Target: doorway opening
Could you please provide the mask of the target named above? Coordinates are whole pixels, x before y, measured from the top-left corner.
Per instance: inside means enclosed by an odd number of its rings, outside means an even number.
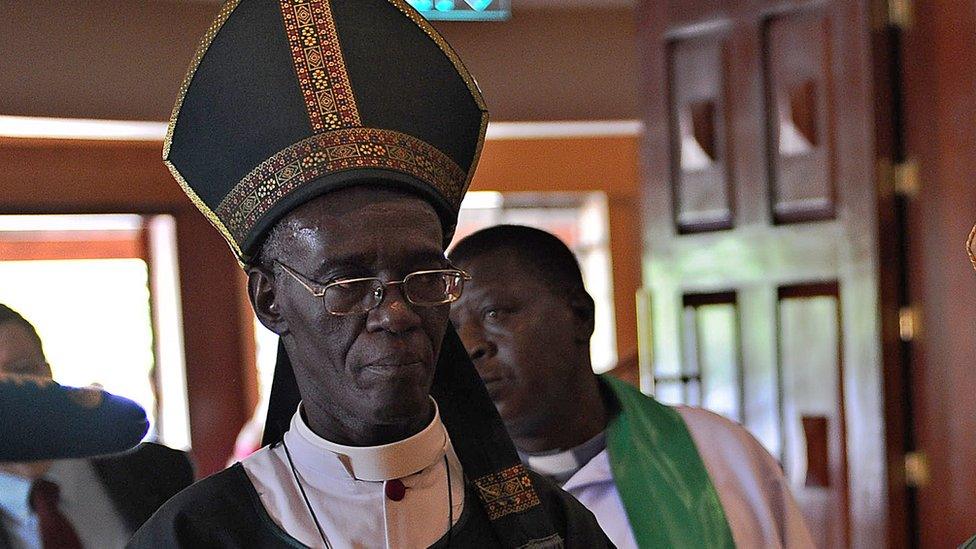
[[[22,314],[37,329],[56,381],[65,385],[80,386],[95,385],[138,402],[146,411],[151,425],[147,439],[156,440],[174,448],[189,449],[190,443],[175,239],[175,223],[171,215],[97,214],[89,215],[0,215],[0,301]]]

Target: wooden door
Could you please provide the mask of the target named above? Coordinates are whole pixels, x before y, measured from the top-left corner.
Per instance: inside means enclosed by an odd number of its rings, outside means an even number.
[[[909,389],[915,396],[914,432],[918,450],[927,460],[928,478],[921,480],[918,492],[919,546],[929,548],[956,547],[976,533],[976,338],[976,275],[965,256],[960,262],[960,245],[976,218],[976,1],[915,1],[911,25],[903,34],[903,61],[901,65],[905,91],[906,155],[918,161],[920,185],[916,194],[907,201],[905,210],[911,237],[905,252],[909,274],[908,295],[917,304],[920,327],[909,351],[914,367]]]
[[[648,296],[653,350],[642,372],[642,386],[665,401],[701,405],[743,423],[780,462],[820,547],[877,547],[885,545],[886,485],[878,243],[878,210],[871,34],[867,1],[645,0],[640,7],[639,31],[645,135],[643,157],[644,288]]]

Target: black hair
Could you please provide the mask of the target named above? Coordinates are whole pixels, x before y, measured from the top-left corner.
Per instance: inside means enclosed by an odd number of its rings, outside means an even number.
[[[257,252],[249,263],[249,265],[259,267],[269,272],[277,272],[277,261],[279,261],[282,254],[282,246],[280,233],[284,232],[284,227],[286,226],[285,219],[281,219],[273,225],[258,247]]]
[[[465,262],[489,253],[504,251],[516,259],[519,263],[535,272],[549,289],[558,295],[571,296],[580,292],[586,293],[578,261],[566,244],[557,237],[545,231],[531,227],[518,225],[497,225],[476,232],[459,241],[449,254],[449,259],[460,266]]]
[[[37,345],[40,350],[43,357],[43,346],[38,333],[35,327],[19,313],[8,306],[0,303],[0,325],[11,323],[18,325],[25,329],[30,337]]]

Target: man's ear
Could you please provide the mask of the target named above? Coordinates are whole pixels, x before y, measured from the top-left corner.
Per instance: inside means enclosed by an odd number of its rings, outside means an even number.
[[[285,335],[288,331],[287,323],[281,314],[281,308],[278,302],[274,275],[265,268],[257,266],[248,266],[247,271],[247,281],[248,297],[259,320],[265,327],[280,336]]]
[[[588,345],[594,331],[595,323],[595,305],[593,299],[585,290],[581,289],[571,293],[570,306],[573,312],[574,318],[574,340],[578,343]]]

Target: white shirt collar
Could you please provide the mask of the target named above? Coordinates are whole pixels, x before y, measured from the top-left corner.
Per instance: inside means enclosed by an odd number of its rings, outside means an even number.
[[[562,489],[578,497],[577,491],[592,485],[611,484],[615,483],[612,473],[608,451],[605,449],[585,464],[568,480],[562,485]]]
[[[535,453],[519,452],[520,458],[528,467],[538,473],[551,477],[558,482],[565,482],[583,466],[587,464],[590,460],[606,448],[606,431],[602,431],[592,438],[573,448],[566,450]]]
[[[29,501],[29,497],[33,480],[9,473],[0,471],[0,509],[11,518],[19,522],[24,522],[28,520],[32,512]]]
[[[431,398],[436,413],[428,426],[416,434],[403,440],[383,445],[362,447],[341,445],[318,436],[307,425],[301,414],[301,404],[292,419],[290,431],[285,435],[285,441],[297,465],[333,476],[340,470],[344,470],[347,475],[355,480],[380,481],[403,478],[423,470],[444,457],[449,441],[446,430],[441,421],[436,401]],[[323,460],[323,454],[330,457]]]
[[[525,456],[526,465],[534,471],[543,475],[555,476],[577,471],[580,466],[572,449],[555,453],[540,455],[532,455],[530,454]]]

